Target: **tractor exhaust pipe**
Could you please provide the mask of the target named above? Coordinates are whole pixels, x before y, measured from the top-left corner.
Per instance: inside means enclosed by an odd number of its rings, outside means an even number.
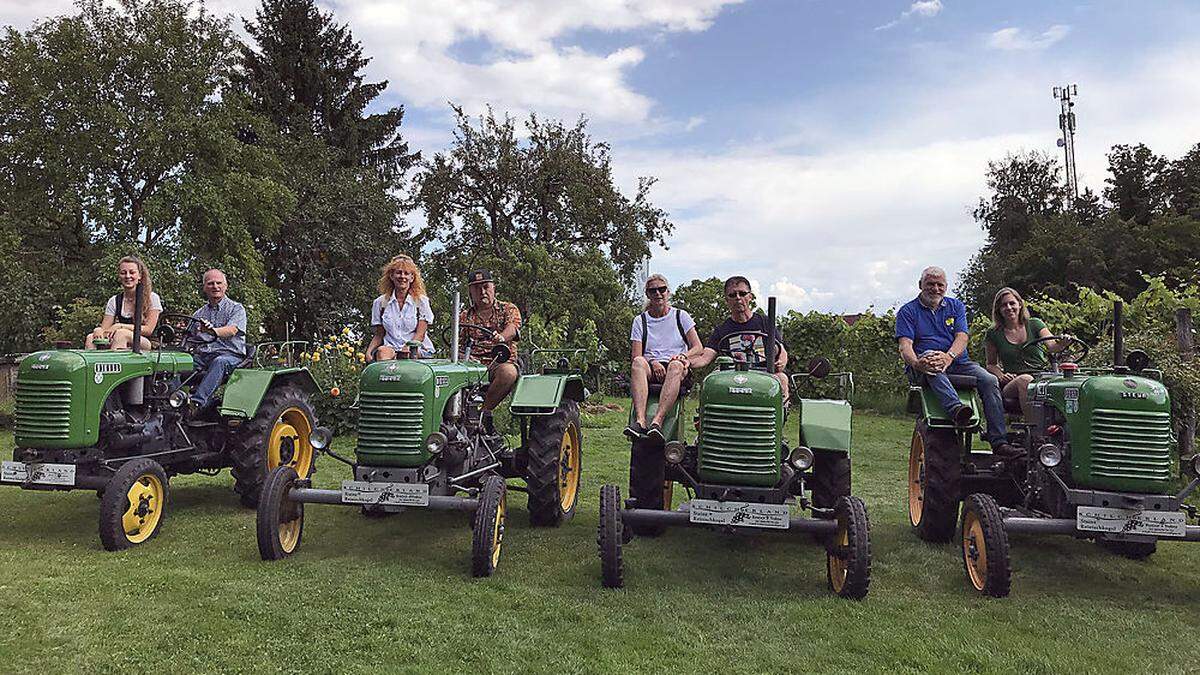
[[[133,322],[132,352],[141,354],[142,350],[141,344],[143,315],[143,295],[144,281],[139,281],[135,289],[135,304]]]
[[[1125,366],[1122,318],[1123,301],[1114,301],[1113,310],[1113,362],[1114,366]]]
[[[452,362],[457,363],[459,360],[458,351],[459,353],[459,320],[461,300],[459,292],[455,292],[453,298],[452,334],[451,355],[450,357]]]
[[[776,374],[775,362],[776,344],[775,336],[776,332],[776,298],[772,296],[768,298],[768,302],[767,321],[768,325],[767,334],[764,340],[764,349],[767,362],[768,373]]]

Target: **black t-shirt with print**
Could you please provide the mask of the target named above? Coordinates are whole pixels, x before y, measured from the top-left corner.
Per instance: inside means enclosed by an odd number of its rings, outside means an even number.
[[[756,312],[745,323],[737,323],[731,317],[716,328],[705,346],[711,348],[720,355],[729,356],[738,361],[749,360],[751,368],[766,370],[765,346],[763,336],[767,333],[768,321],[762,313]],[[781,331],[776,327],[775,331],[777,346],[784,345]]]

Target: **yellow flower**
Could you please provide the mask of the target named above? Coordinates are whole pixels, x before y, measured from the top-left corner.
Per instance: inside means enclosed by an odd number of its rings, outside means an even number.
[[[299,355],[301,359],[305,359],[306,360],[310,358],[310,353],[309,355],[307,352],[303,352]]]
[[[365,362],[365,354],[361,353],[357,353],[357,357],[360,362]]]
[[[319,352],[312,354],[312,361],[317,362],[319,362],[321,356]]]
[[[350,333],[350,329],[349,326],[345,326],[342,331],[342,335],[346,335],[347,337]]]

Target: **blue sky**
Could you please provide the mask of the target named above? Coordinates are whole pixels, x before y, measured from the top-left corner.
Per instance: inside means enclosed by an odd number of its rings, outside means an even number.
[[[659,177],[652,199],[670,212],[676,228],[667,251],[656,251],[650,266],[678,284],[697,277],[746,274],[762,293],[777,294],[785,308],[854,312],[871,305],[884,309],[913,296],[917,273],[926,264],[939,264],[956,276],[983,240],[969,213],[983,190],[987,161],[1025,150],[1055,152],[1057,104],[1049,93],[1054,84],[1078,82],[1078,153],[1082,183],[1102,190],[1106,151],[1114,144],[1140,141],[1173,158],[1200,140],[1200,4],[1192,2],[1035,2],[743,0],[343,0],[322,3],[351,28],[373,60],[368,74],[391,81],[382,103],[406,105],[406,135],[425,153],[437,152],[450,141],[449,100],[477,112],[487,105],[520,116],[530,111],[568,120],[587,115],[594,138],[612,142],[615,172],[630,192],[639,175]],[[34,17],[71,10],[67,1],[0,0],[0,21],[24,29]],[[247,16],[254,0],[209,0],[210,11]]]

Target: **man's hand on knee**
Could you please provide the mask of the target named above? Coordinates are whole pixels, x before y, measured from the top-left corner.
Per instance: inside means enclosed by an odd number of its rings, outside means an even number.
[[[665,378],[666,372],[666,368],[662,362],[656,361],[651,362],[651,371],[655,379],[660,381]]]

